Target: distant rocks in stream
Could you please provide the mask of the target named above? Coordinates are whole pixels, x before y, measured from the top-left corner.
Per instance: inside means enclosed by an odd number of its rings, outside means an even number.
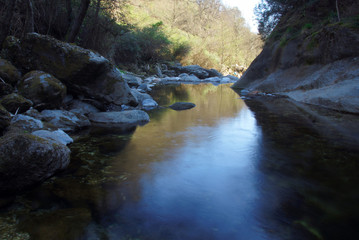
[[[49,178],[57,172],[66,168],[70,160],[70,150],[67,145],[72,143],[73,139],[68,135],[91,126],[109,128],[131,130],[150,121],[149,115],[145,112],[162,107],[149,94],[156,85],[186,83],[209,83],[218,84],[235,82],[237,78],[230,76],[224,76],[214,69],[208,70],[196,65],[186,66],[166,64],[157,64],[155,68],[156,75],[150,76],[138,75],[120,70],[106,58],[95,52],[75,45],[59,41],[52,37],[29,32],[21,40],[11,36],[6,38],[2,48],[0,62],[0,194],[16,194]],[[193,108],[195,103],[176,103],[169,107],[175,110],[183,110]]]
[[[195,107],[196,105],[194,103],[186,102],[177,102],[173,104],[168,107],[174,110],[178,110],[177,111],[190,109]]]

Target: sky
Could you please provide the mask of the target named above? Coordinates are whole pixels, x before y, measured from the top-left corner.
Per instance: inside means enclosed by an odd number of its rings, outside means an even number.
[[[225,5],[233,7],[238,7],[241,12],[242,12],[242,16],[243,16],[250,27],[252,32],[257,32],[257,26],[254,15],[254,10],[253,10],[256,4],[257,4],[262,0],[222,0]]]

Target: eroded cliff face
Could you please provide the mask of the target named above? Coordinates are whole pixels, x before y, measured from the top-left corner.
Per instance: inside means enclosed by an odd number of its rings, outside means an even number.
[[[242,88],[286,95],[295,100],[306,103],[318,105],[336,110],[354,113],[359,113],[359,3],[355,1],[348,1],[348,5],[342,11],[346,13],[339,22],[336,18],[330,18],[330,10],[316,10],[319,6],[313,6],[309,9],[304,9],[289,13],[283,17],[267,42],[262,52],[254,61],[241,79],[231,87],[236,88]]]

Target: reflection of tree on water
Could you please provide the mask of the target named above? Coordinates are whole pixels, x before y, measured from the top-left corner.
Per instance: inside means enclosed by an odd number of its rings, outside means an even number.
[[[358,148],[353,148],[356,141],[349,136],[342,135],[329,127],[330,113],[326,112],[324,122],[319,122],[320,118],[309,113],[323,114],[312,109],[308,112],[305,108],[301,108],[285,99],[259,98],[245,102],[256,115],[257,122],[262,127],[263,139],[261,144],[262,158],[260,162],[260,169],[264,173],[263,186],[263,198],[269,201],[262,202],[263,208],[262,215],[263,223],[272,234],[277,234],[280,239],[358,239],[359,237],[356,227],[359,222],[359,188],[358,163],[359,155]],[[335,112],[331,112],[336,119],[351,117]],[[329,132],[330,136],[326,136]]]
[[[142,176],[147,173],[151,174],[153,163],[165,161],[183,145],[187,137],[188,128],[215,126],[225,119],[234,117],[244,106],[243,101],[236,99],[237,95],[227,86],[222,85],[217,87],[210,84],[199,85],[183,85],[161,89],[155,91],[163,105],[168,105],[177,101],[190,101],[198,105],[193,109],[179,112],[171,109],[161,109],[150,112],[151,118],[150,123],[143,127],[139,127],[126,131],[113,129],[93,129],[89,132],[81,136],[71,145],[72,155],[69,168],[59,176],[46,182],[35,191],[23,197],[24,202],[18,202],[22,207],[18,214],[26,216],[18,222],[24,231],[41,240],[46,238],[54,228],[46,228],[47,225],[54,225],[59,239],[76,239],[86,232],[92,236],[106,236],[106,231],[113,226],[120,226],[117,221],[126,221],[121,218],[120,210],[125,203],[136,203],[142,194],[141,183]],[[58,219],[68,217],[73,221],[62,221]],[[96,225],[94,229],[86,227]],[[40,229],[39,225],[46,226]],[[32,218],[37,220],[32,222]]]

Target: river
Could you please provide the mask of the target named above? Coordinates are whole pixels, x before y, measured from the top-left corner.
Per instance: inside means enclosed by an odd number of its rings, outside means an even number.
[[[195,239],[212,240],[353,239],[358,239],[359,209],[359,154],[357,129],[341,134],[336,123],[332,126],[322,116],[334,115],[337,120],[344,119],[358,123],[357,116],[314,109],[297,105],[285,99],[265,98],[243,100],[227,85],[198,84],[192,85],[162,86],[153,90],[154,99],[163,107],[179,101],[188,101],[196,104],[195,108],[183,111],[176,111],[166,108],[149,111],[151,121],[146,125],[124,131],[113,129],[90,129],[74,137],[77,141],[71,146],[72,162],[67,170],[28,193],[16,198],[15,203],[0,212],[0,235],[4,239],[103,239],[190,240]]]

